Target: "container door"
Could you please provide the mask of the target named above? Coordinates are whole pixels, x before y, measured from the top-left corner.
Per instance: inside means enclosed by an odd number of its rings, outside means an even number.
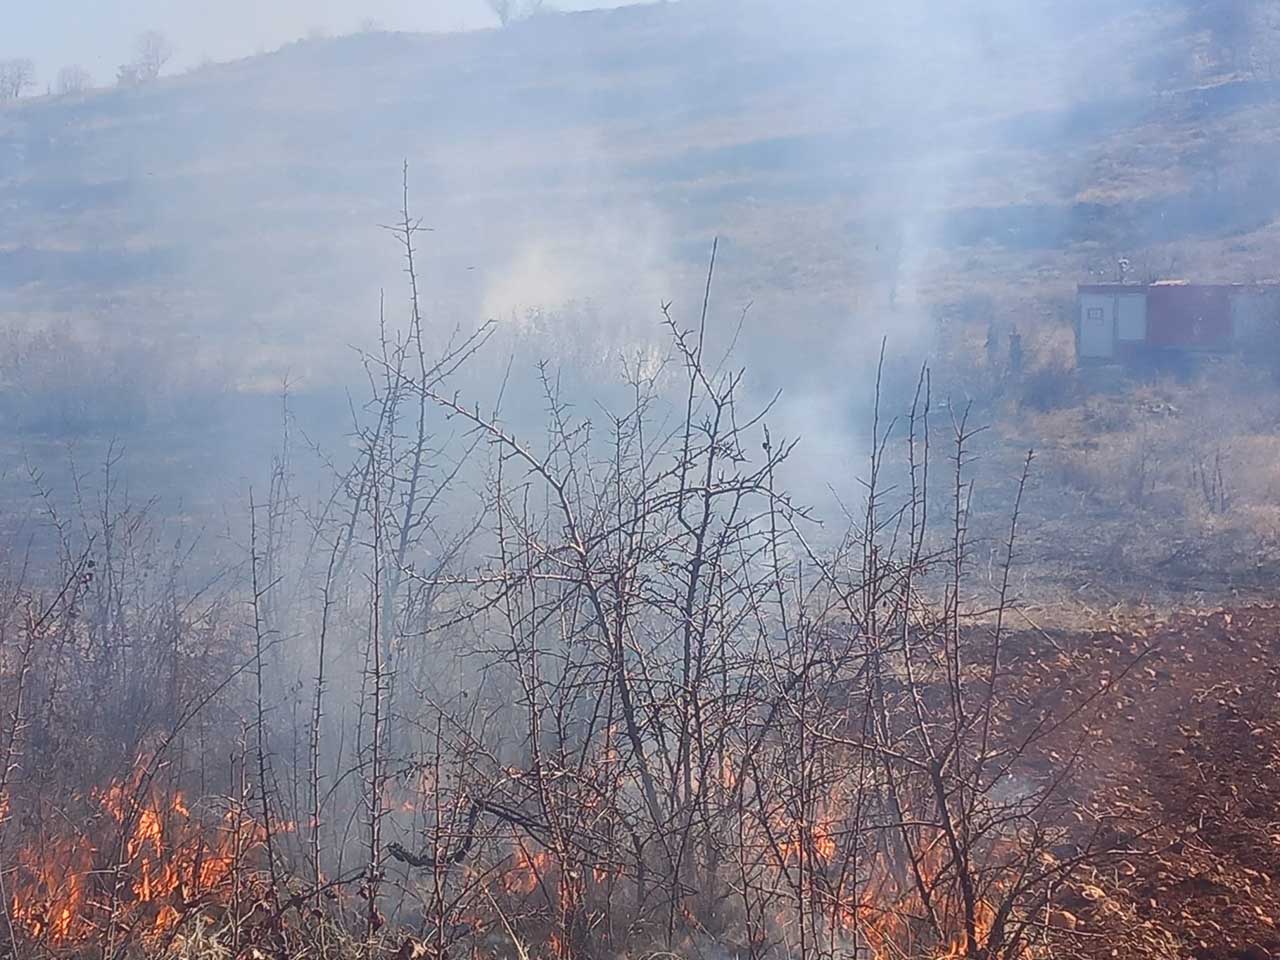
[[[1147,338],[1146,296],[1142,294],[1125,294],[1117,297],[1117,340],[1123,343],[1143,343]]]
[[[1110,298],[1089,297],[1081,305],[1079,344],[1079,354],[1081,358],[1094,359],[1113,359],[1115,339],[1114,306]]]

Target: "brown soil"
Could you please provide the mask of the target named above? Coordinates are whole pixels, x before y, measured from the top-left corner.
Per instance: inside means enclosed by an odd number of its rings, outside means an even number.
[[[1071,637],[1036,636],[1018,647],[1028,679],[1025,700],[1029,708],[1075,691],[1078,696],[1120,677],[1117,695],[1098,701],[1075,745],[1083,747],[1078,787],[1092,809],[1118,818],[1106,865],[1079,877],[1057,897],[1051,924],[1063,938],[1054,955],[1086,958],[1193,957],[1199,960],[1267,960],[1280,952],[1280,608],[1257,606],[1205,614],[1180,614],[1162,623],[1130,623]]]

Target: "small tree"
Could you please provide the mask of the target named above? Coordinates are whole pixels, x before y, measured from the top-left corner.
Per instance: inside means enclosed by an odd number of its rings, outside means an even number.
[[[135,55],[132,61],[120,67],[118,71],[118,82],[122,85],[134,85],[151,82],[157,79],[164,67],[173,56],[173,48],[165,35],[155,30],[142,33],[135,43]]]
[[[488,0],[489,7],[497,17],[500,23],[504,27],[517,20],[530,18],[543,12],[545,7],[544,0]]]
[[[76,95],[84,92],[92,86],[92,78],[87,70],[77,65],[63,67],[58,73],[55,88],[59,96]]]
[[[14,58],[0,61],[0,103],[19,99],[34,83],[35,77],[35,68],[32,60],[25,58]]]
[[[502,26],[507,26],[514,16],[516,12],[516,5],[515,0],[487,0],[491,9],[497,17]]]

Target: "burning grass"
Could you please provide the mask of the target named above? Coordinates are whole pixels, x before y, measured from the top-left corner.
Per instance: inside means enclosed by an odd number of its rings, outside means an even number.
[[[205,925],[227,904],[242,899],[239,887],[255,876],[262,846],[262,827],[239,811],[230,808],[217,818],[194,816],[180,791],[166,796],[147,775],[147,764],[139,763],[133,776],[54,809],[34,811],[32,834],[14,856],[16,867],[6,884],[10,900],[9,916],[28,945],[56,950],[91,943],[110,943],[133,938],[151,948],[164,948],[185,920],[200,912]]]
[[[1279,621],[1270,607],[1179,617],[1163,624],[1128,623],[1090,634],[1019,634],[1009,642],[1011,680],[1030,717],[1042,702],[1124,671],[1137,654],[1145,654],[1119,697],[1088,726],[1092,751],[1073,779],[1089,808],[1107,808],[1117,834],[1117,856],[1089,866],[1057,894],[1048,916],[1042,955],[1069,957],[1191,955],[1208,960],[1266,956],[1280,947],[1275,881],[1280,869],[1274,826],[1276,711]],[[6,915],[25,956],[149,956],[187,960],[278,955],[272,924],[287,928],[297,956],[355,957],[366,950],[336,919],[342,913],[327,896],[325,918],[304,909],[273,919],[260,823],[226,797],[194,800],[165,784],[169,772],[142,756],[128,776],[82,795],[50,797],[4,809]],[[818,801],[811,823],[777,807],[741,851],[761,867],[756,882],[810,874],[809,894],[838,936],[856,937],[867,957],[965,957],[964,936],[931,947],[918,893],[900,894],[892,862],[849,858],[857,837],[857,797],[831,790]],[[507,829],[483,882],[488,892],[461,924],[474,955],[506,956],[518,947],[549,958],[572,954],[553,918],[592,903],[597,916],[624,873],[600,864],[577,884],[565,884],[558,857],[517,830]],[[378,955],[419,956],[426,949],[410,929],[379,936]],[[790,906],[778,899],[775,916],[763,919],[781,937],[797,923]],[[1070,729],[1044,745],[1043,763],[1071,747]],[[997,907],[984,900],[978,917],[982,937],[997,920]],[[924,868],[941,874],[953,868],[939,847]],[[716,780],[722,789],[733,790],[740,763],[731,763]],[[418,780],[414,803],[432,803],[431,783]],[[473,881],[487,868],[467,863]],[[957,904],[934,904],[945,913],[959,912]]]

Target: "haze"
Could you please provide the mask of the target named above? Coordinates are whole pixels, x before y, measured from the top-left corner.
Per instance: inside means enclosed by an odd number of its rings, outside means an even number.
[[[1273,0],[680,0],[576,11],[538,1],[218,4],[9,4],[0,22],[0,958],[82,960],[1280,960],[1280,4]]]
[[[131,56],[134,37],[146,30],[159,30],[169,37],[175,49],[174,68],[181,69],[210,60],[233,59],[267,51],[308,35],[348,33],[369,22],[388,30],[450,32],[495,26],[498,19],[483,0],[247,0],[210,3],[199,0],[54,0],[43,4],[12,4],[4,13],[4,32],[0,44],[0,56],[23,54],[36,60],[43,81],[51,83],[58,68],[80,64],[101,82],[113,81],[117,67]],[[569,0],[553,4],[557,9],[568,10],[621,5],[615,0]]]

